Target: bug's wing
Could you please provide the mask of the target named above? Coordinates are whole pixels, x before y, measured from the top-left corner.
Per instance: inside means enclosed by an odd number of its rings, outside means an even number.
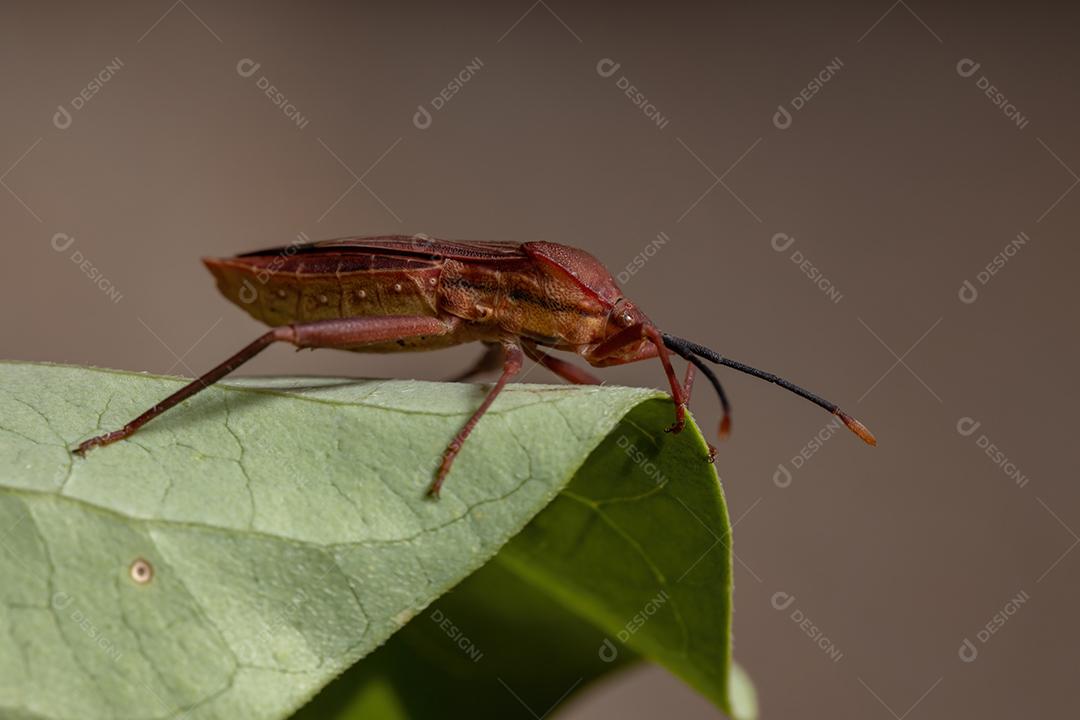
[[[274,256],[283,257],[298,255],[374,255],[401,256],[433,259],[484,260],[488,261],[507,260],[520,260],[528,258],[520,243],[476,241],[454,241],[434,239],[421,235],[408,236],[392,235],[342,238],[303,244],[297,244],[242,254],[236,257],[247,258]]]

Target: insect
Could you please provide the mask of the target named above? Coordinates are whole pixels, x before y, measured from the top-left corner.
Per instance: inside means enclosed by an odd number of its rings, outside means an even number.
[[[718,379],[704,360],[734,368],[782,386],[831,412],[869,445],[877,442],[866,427],[833,404],[781,378],[721,356],[706,347],[660,331],[646,315],[622,293],[612,276],[595,257],[577,248],[549,242],[519,243],[435,240],[419,235],[358,237],[292,245],[225,258],[203,258],[223,295],[272,329],[212,369],[113,432],[86,440],[74,450],[77,454],[127,438],[151,420],[225,376],[275,342],[288,342],[300,348],[333,348],[363,352],[395,352],[437,349],[474,341],[486,343],[489,349],[475,367],[458,380],[501,365],[501,375],[444,451],[428,493],[436,498],[456,457],[472,430],[510,379],[521,370],[525,355],[573,384],[600,384],[595,375],[546,352],[544,348],[575,353],[597,368],[658,358],[666,374],[675,408],[673,424],[666,430],[677,434],[683,427],[696,367],[714,387],[723,408],[720,436],[730,431],[730,406]],[[688,361],[685,379],[680,383],[672,364],[672,353]]]

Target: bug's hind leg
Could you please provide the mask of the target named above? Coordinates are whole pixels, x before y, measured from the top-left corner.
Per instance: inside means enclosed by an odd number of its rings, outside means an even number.
[[[226,360],[161,401],[119,429],[84,441],[73,451],[81,456],[93,448],[110,444],[129,437],[145,424],[181,402],[213,384],[276,342],[288,342],[300,347],[323,347],[334,348],[351,347],[400,339],[406,337],[447,334],[453,331],[459,322],[456,318],[442,318],[418,316],[385,316],[327,320],[301,324],[280,326],[267,332]]]
[[[521,349],[515,343],[507,342],[503,344],[505,358],[502,373],[480,406],[456,434],[444,452],[443,459],[436,473],[436,477],[429,489],[428,494],[437,498],[446,476],[462,446],[478,422],[510,379],[520,371],[523,363],[523,357]]]

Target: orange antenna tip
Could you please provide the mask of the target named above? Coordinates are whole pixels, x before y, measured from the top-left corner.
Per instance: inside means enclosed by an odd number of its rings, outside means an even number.
[[[835,413],[844,423],[846,427],[858,436],[869,445],[876,446],[877,443],[876,438],[870,430],[862,423],[841,410],[837,409]]]
[[[731,417],[725,414],[719,424],[718,435],[720,439],[725,439],[731,434]]]

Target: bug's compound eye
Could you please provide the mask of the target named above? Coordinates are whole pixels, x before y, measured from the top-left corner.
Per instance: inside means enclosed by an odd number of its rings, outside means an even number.
[[[616,306],[612,314],[612,318],[615,324],[622,328],[628,328],[634,324],[633,306],[628,302],[620,301]]]

